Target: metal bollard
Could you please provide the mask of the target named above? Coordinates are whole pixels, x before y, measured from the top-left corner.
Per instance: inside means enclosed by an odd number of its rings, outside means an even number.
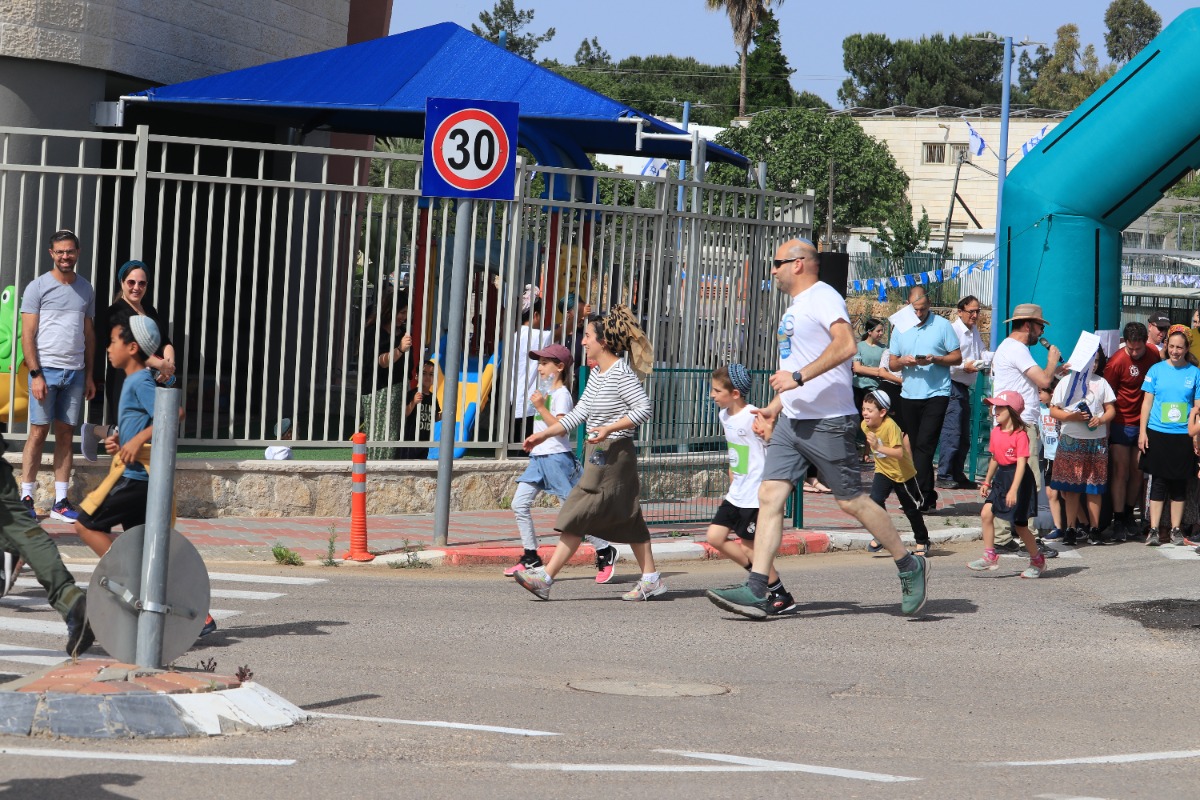
[[[368,562],[373,560],[375,556],[368,551],[366,496],[366,465],[367,461],[366,434],[360,432],[353,435],[351,516],[350,535],[350,550],[342,557],[346,560]]]
[[[151,456],[141,574],[140,607],[137,623],[136,660],[137,666],[161,668],[165,616],[169,611],[166,601],[170,531],[181,395],[178,390],[157,387],[155,391],[153,446]]]

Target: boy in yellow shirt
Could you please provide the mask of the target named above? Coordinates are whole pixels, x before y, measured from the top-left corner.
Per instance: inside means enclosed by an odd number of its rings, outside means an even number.
[[[930,549],[929,533],[920,510],[923,500],[916,478],[916,471],[905,435],[889,415],[890,399],[885,392],[875,389],[864,396],[861,409],[863,419],[861,426],[875,459],[875,473],[870,496],[881,508],[894,490],[905,515],[911,524],[916,542],[915,554],[927,557]],[[867,548],[872,552],[879,552],[883,547],[873,539]]]

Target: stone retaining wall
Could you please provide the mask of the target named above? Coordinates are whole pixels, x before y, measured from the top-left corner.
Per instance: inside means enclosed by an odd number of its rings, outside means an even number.
[[[241,517],[348,516],[350,512],[351,480],[350,463],[322,461],[208,460],[183,459],[177,462],[176,479],[177,515],[189,518]],[[436,461],[397,461],[368,465],[367,503],[369,515],[433,513],[436,493]],[[456,462],[451,494],[451,510],[482,510],[507,508],[515,489],[515,480],[528,464],[523,460],[466,460]],[[654,468],[642,470],[643,496],[652,500],[691,498],[723,493],[728,483],[725,468],[699,470],[655,463]],[[69,499],[76,505],[101,482],[109,467],[107,459],[93,465],[76,456]],[[44,456],[35,504],[39,509],[48,509],[53,504],[52,456]],[[8,453],[5,457],[19,474],[20,453]],[[553,497],[543,496],[538,503],[547,506],[557,505]]]

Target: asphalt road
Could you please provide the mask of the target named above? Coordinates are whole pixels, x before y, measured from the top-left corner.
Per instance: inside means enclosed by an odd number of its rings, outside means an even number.
[[[556,584],[551,602],[539,602],[495,570],[301,568],[287,573],[329,578],[323,585],[291,587],[283,599],[243,610],[177,665],[213,658],[222,674],[248,665],[257,681],[302,707],[327,715],[285,731],[197,740],[112,742],[2,739],[0,797],[77,798],[539,797],[602,798],[1192,798],[1200,794],[1200,716],[1196,699],[1200,614],[1189,603],[1109,607],[1148,601],[1200,599],[1200,560],[1174,560],[1141,544],[1089,549],[1054,560],[1046,577],[1032,582],[1015,577],[1025,561],[1005,557],[1001,571],[976,575],[964,568],[980,549],[978,543],[942,550],[934,557],[930,600],[920,618],[899,615],[899,583],[887,559],[846,553],[785,559],[780,572],[801,605],[793,615],[756,623],[722,612],[703,598],[704,588],[739,582],[745,574],[720,563],[667,564],[668,598],[638,605],[617,599],[634,578],[627,562],[617,566],[623,583],[596,587],[587,568]],[[190,763],[196,757],[275,760],[281,763]],[[512,730],[481,730],[408,724],[431,720]]]

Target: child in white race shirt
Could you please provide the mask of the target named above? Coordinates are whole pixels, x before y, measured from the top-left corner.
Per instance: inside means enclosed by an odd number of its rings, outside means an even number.
[[[753,544],[759,508],[758,492],[764,463],[765,443],[751,428],[757,409],[744,400],[751,390],[751,377],[745,366],[734,362],[727,367],[719,367],[712,372],[710,397],[720,409],[719,416],[727,440],[730,458],[730,488],[718,509],[707,531],[707,543],[732,561],[750,571],[753,554]],[[778,614],[794,609],[795,603],[772,566],[768,578],[768,590],[772,614]],[[731,532],[737,535],[736,541],[729,538]]]
[[[532,520],[532,505],[539,495],[546,491],[564,500],[581,478],[582,472],[573,452],[567,434],[546,439],[531,449],[529,465],[517,480],[518,486],[511,503],[521,536],[524,552],[517,564],[505,570],[505,575],[511,577],[518,572],[541,569],[544,565],[537,551],[537,537]],[[537,389],[528,399],[535,413],[532,431],[536,433],[543,431],[574,408],[571,392],[564,382],[570,379],[573,356],[564,345],[554,343],[528,353],[529,358],[537,361]],[[596,551],[597,571],[596,583],[604,584],[612,580],[619,552],[608,541],[594,536],[586,536]]]

